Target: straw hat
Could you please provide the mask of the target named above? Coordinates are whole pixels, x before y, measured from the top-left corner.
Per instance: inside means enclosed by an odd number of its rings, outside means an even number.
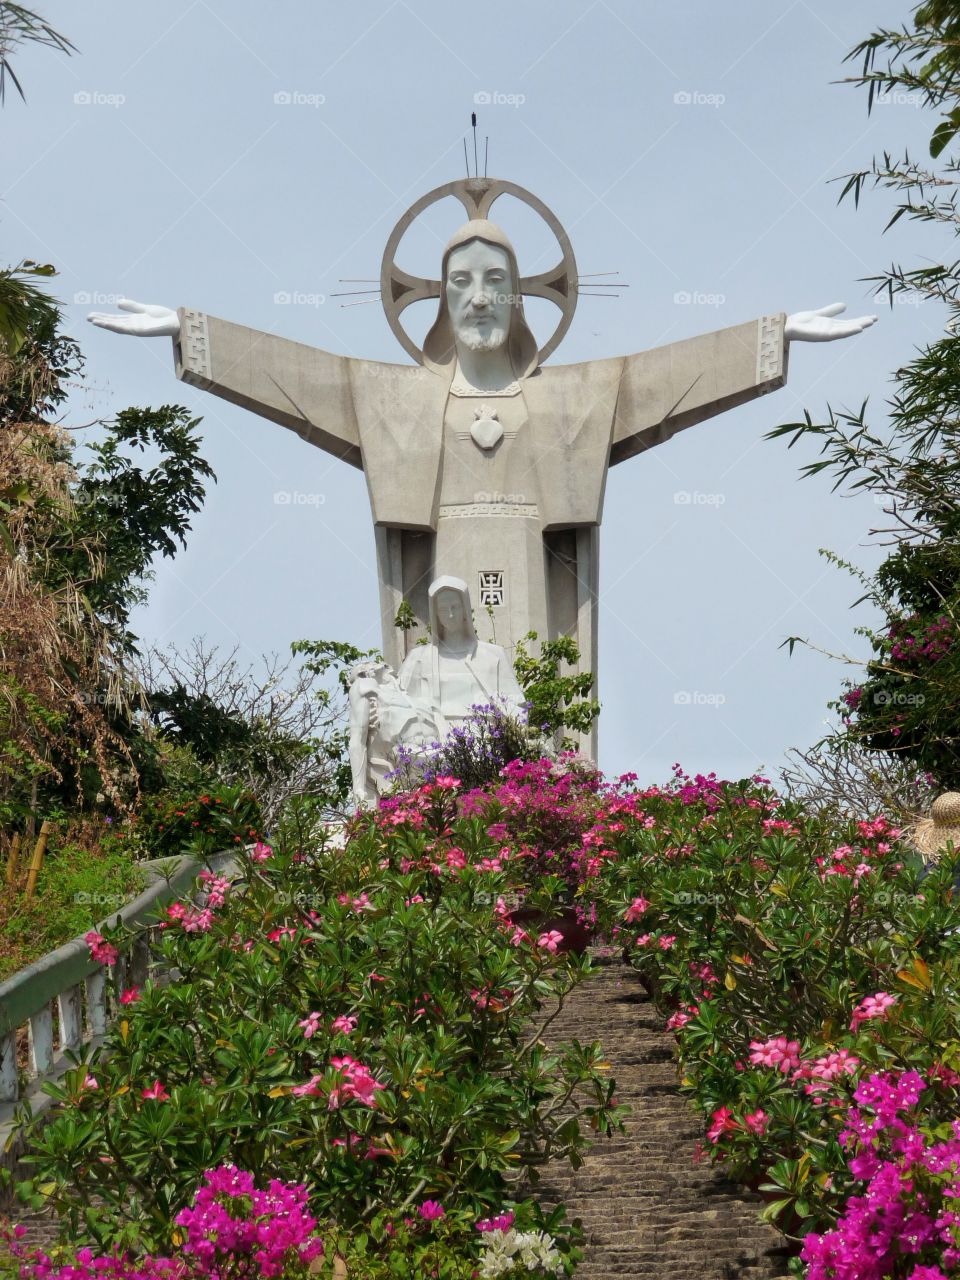
[[[936,861],[948,841],[952,841],[956,850],[960,851],[960,792],[948,792],[939,796],[933,803],[930,817],[920,820],[916,825],[913,835],[913,842],[918,851],[931,861]]]

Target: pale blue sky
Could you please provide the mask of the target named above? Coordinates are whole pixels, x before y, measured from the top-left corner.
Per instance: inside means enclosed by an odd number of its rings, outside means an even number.
[[[879,512],[870,500],[831,496],[827,480],[799,481],[798,466],[814,452],[761,440],[771,426],[871,397],[879,415],[891,371],[942,330],[943,314],[933,305],[876,306],[861,280],[897,258],[936,254],[932,233],[902,224],[880,238],[890,207],[881,195],[856,213],[828,180],[868,162],[875,149],[921,148],[932,122],[910,102],[882,103],[867,120],[865,94],[840,84],[843,54],[877,22],[900,23],[909,10],[895,3],[688,3],[671,7],[616,0],[488,0],[483,6],[363,0],[347,5],[288,0],[271,6],[244,0],[91,1],[37,0],[46,16],[80,48],[73,58],[27,48],[16,63],[29,99],[3,107],[2,259],[49,259],[62,272],[55,286],[87,358],[87,385],[73,397],[75,423],[137,404],[183,403],[203,419],[204,450],[219,477],[183,555],[159,566],[149,606],[135,620],[145,640],[184,642],[199,632],[252,658],[306,636],[379,643],[374,549],[364,479],[282,429],[174,381],[169,340],[137,341],[92,329],[82,318],[118,296],[192,307],[347,355],[404,360],[378,304],[341,309],[339,277],[377,277],[384,243],[397,218],[421,193],[463,174],[463,141],[478,92],[494,100],[476,108],[490,144],[489,171],[538,193],[567,228],[582,272],[617,270],[630,286],[617,301],[584,298],[556,361],[629,353],[773,312],[847,301],[853,314],[879,310],[882,323],[849,343],[792,346],[789,386],[610,471],[601,541],[600,754],[603,767],[661,779],[672,762],[729,776],[779,764],[786,748],[815,741],[845,671],[818,654],[778,648],[788,634],[804,634],[828,649],[862,652],[856,584],[817,556],[822,545],[867,565],[876,559],[859,545]],[[403,265],[435,275],[440,246],[463,216],[440,206],[413,239]],[[550,245],[532,216],[502,217],[527,273],[549,265]],[[279,492],[315,496],[283,505]],[[548,313],[529,311],[541,334]]]

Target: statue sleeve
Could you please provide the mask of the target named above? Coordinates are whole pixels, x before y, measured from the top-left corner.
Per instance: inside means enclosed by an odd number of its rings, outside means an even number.
[[[781,313],[626,357],[619,386],[610,459],[612,465],[666,441],[681,430],[784,386],[787,372],[787,344],[784,337],[785,314]]]
[[[181,307],[179,311],[181,337],[174,344],[177,377],[296,432],[304,440],[357,467],[362,468],[360,444],[347,357],[343,357]]]

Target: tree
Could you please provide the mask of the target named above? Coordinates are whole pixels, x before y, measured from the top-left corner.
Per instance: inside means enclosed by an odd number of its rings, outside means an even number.
[[[129,805],[136,793],[135,754],[142,736],[136,720],[142,694],[128,663],[136,643],[128,628],[129,611],[141,596],[155,554],[172,555],[184,541],[192,513],[199,509],[210,468],[199,456],[196,424],[182,408],[130,409],[103,427],[105,438],[93,447],[93,462],[77,465],[72,439],[55,420],[73,382],[83,374],[78,345],[59,330],[59,311],[35,308],[17,352],[0,355],[0,512],[5,529],[0,544],[0,801],[8,816],[35,809],[39,789],[49,804],[74,804],[101,791],[116,805]],[[123,449],[146,450],[158,450],[159,462],[142,470]]]
[[[75,46],[64,36],[56,31],[37,13],[19,4],[3,1],[0,5],[0,103],[4,102],[8,78],[12,82],[21,98],[25,98],[22,86],[13,69],[10,56],[22,43],[31,42],[55,49],[68,55],[75,51]]]
[[[516,646],[514,668],[519,682],[529,701],[528,724],[547,737],[562,738],[564,730],[585,734],[600,713],[600,703],[589,696],[595,682],[594,673],[576,671],[580,658],[579,648],[571,636],[563,635],[540,643],[539,656],[534,656],[526,646],[536,644],[538,637],[536,632],[529,632]],[[574,743],[564,737],[562,745],[573,747]],[[563,674],[564,665],[572,669]]]
[[[768,438],[791,435],[790,447],[803,437],[819,438],[823,458],[802,468],[807,476],[828,470],[835,478],[835,487],[872,494],[887,520],[870,534],[890,551],[877,573],[867,576],[829,552],[822,553],[857,575],[864,590],[857,603],[869,600],[885,618],[882,626],[857,628],[872,652],[863,660],[843,658],[864,668],[863,678],[848,683],[834,706],[842,716],[843,730],[833,741],[842,750],[845,743],[894,755],[942,788],[960,787],[960,646],[956,629],[960,612],[960,400],[960,261],[905,267],[896,264],[870,281],[891,300],[903,292],[947,304],[952,314],[944,336],[895,373],[887,426],[867,427],[865,401],[858,414],[828,412],[828,422],[815,425],[811,417],[773,430]],[[863,59],[861,70],[850,82],[868,88],[868,109],[879,92],[911,91],[945,116],[930,138],[932,166],[885,154],[868,169],[847,175],[841,197],[852,196],[857,204],[869,187],[894,191],[898,200],[887,227],[904,217],[932,224],[960,237],[960,212],[957,208],[959,158],[946,154],[960,128],[960,18],[953,4],[932,0],[915,8],[912,28],[876,31],[848,56]]]
[[[345,796],[349,775],[344,778],[342,751],[342,701],[323,687],[313,664],[263,655],[261,675],[237,662],[236,649],[224,656],[198,638],[186,649],[149,650],[138,668],[155,726],[164,740],[188,749],[207,779],[229,786],[240,786],[255,797],[267,829],[272,828],[293,798],[309,798],[333,806]]]

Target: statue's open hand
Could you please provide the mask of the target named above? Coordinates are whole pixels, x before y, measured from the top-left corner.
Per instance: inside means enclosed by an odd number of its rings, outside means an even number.
[[[180,327],[177,312],[166,307],[152,304],[142,304],[135,301],[121,298],[116,305],[122,310],[133,314],[126,316],[96,312],[91,313],[87,316],[88,321],[100,327],[119,333],[135,336],[169,336],[175,338],[179,337]]]
[[[875,315],[864,316],[845,320],[837,320],[833,318],[846,310],[845,304],[836,303],[814,310],[801,311],[787,317],[784,334],[786,340],[807,341],[829,341],[853,336],[874,324],[879,318]]]

